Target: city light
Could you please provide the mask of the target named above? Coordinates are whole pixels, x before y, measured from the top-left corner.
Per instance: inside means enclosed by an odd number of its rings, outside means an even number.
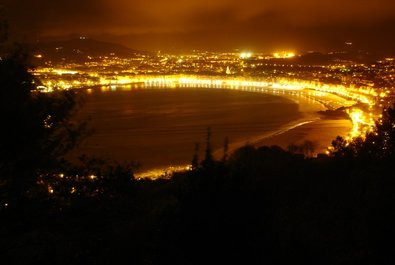
[[[191,166],[189,165],[183,165],[181,166],[170,166],[161,168],[157,168],[142,172],[138,173],[135,175],[136,179],[148,179],[146,178],[153,179],[166,178],[171,176],[173,174],[178,172],[182,172],[191,170]]]
[[[357,64],[350,66],[343,63],[318,66],[280,63],[271,59],[283,59],[292,58],[297,55],[291,51],[274,52],[271,56],[257,53],[253,56],[252,52],[232,53],[210,53],[206,52],[184,55],[161,54],[151,57],[142,56],[134,58],[102,57],[92,57],[82,65],[73,64],[49,67],[40,67],[34,70],[33,74],[41,80],[41,84],[37,87],[40,92],[51,92],[57,90],[84,89],[91,94],[96,88],[103,92],[109,92],[117,90],[130,90],[139,87],[139,89],[160,87],[174,89],[187,87],[200,88],[247,90],[253,92],[262,93],[266,91],[296,91],[310,98],[314,98],[330,109],[345,107],[353,125],[349,139],[363,135],[373,127],[383,106],[389,104],[393,88],[395,69],[393,61],[386,58],[383,62],[373,65]],[[377,71],[381,68],[379,81],[392,87],[381,86],[377,87],[373,81],[368,80],[371,70]],[[356,104],[362,104],[367,107],[352,107]],[[333,82],[327,82],[327,78],[341,81]],[[353,77],[349,79],[350,71],[353,71]],[[333,95],[332,99],[326,99],[327,95]],[[45,125],[50,126],[50,119]],[[361,80],[355,84],[354,80]],[[202,73],[213,73],[207,75]]]
[[[252,53],[248,52],[244,52],[240,54],[240,58],[243,59],[247,59],[252,57]]]
[[[294,52],[282,51],[284,52],[277,52],[273,53],[273,57],[276,58],[281,58],[283,59],[292,58],[296,56]]]

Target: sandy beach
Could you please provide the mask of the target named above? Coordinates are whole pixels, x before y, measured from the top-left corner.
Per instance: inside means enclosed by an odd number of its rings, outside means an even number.
[[[292,144],[299,145],[308,140],[313,142],[315,146],[315,150],[313,155],[326,152],[328,147],[337,136],[347,137],[353,126],[350,119],[345,119],[342,117],[333,117],[329,118],[318,114],[318,111],[327,110],[333,110],[342,107],[347,107],[352,106],[355,102],[343,98],[339,96],[327,93],[316,93],[310,97],[296,97],[285,95],[283,96],[298,103],[300,111],[311,116],[313,121],[311,122],[307,122],[301,126],[297,126],[283,133],[273,135],[257,141],[252,144],[257,147],[264,146],[277,145],[285,149]],[[317,104],[321,105],[320,109],[317,108]]]
[[[321,153],[325,153],[327,147],[331,145],[332,140],[333,140],[338,136],[344,137],[348,135],[352,127],[351,121],[347,119],[339,119],[335,120],[325,119],[319,119],[319,120],[306,124],[300,126],[284,133],[269,137],[255,143],[254,145],[258,147],[263,146],[277,145],[285,149],[292,144],[301,144],[307,140],[312,141],[315,145],[315,154]]]

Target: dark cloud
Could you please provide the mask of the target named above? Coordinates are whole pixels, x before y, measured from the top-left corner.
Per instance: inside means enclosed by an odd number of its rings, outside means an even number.
[[[86,34],[94,36],[111,36],[130,45],[144,45],[150,49],[163,47],[192,48],[231,49],[235,47],[248,46],[258,49],[266,49],[281,46],[290,46],[309,50],[313,45],[318,45],[317,49],[327,47],[353,39],[368,47],[377,47],[382,43],[390,48],[388,43],[394,43],[395,30],[393,26],[395,14],[395,0],[325,0],[321,1],[313,0],[243,0],[190,0],[78,0],[3,0],[11,23],[19,34],[34,34],[41,37],[75,34]]]

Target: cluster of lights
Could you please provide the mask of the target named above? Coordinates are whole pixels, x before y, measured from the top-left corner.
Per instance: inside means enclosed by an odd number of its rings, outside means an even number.
[[[375,105],[377,101],[381,98],[387,97],[388,91],[378,92],[371,87],[362,87],[356,88],[352,86],[336,85],[325,84],[318,82],[281,78],[274,81],[257,81],[240,78],[227,78],[219,79],[211,77],[178,75],[172,76],[125,76],[119,75],[116,79],[103,77],[100,77],[98,84],[90,80],[86,83],[82,83],[78,81],[72,81],[68,82],[62,81],[56,83],[56,85],[51,81],[47,81],[40,91],[51,92],[54,88],[63,89],[69,89],[75,87],[98,85],[103,86],[103,91],[114,90],[119,86],[124,86],[132,84],[143,84],[147,87],[161,86],[175,88],[178,86],[183,87],[188,87],[225,88],[232,88],[249,87],[294,90],[301,90],[308,89],[316,92],[334,94],[354,102],[361,102],[366,104],[371,107]],[[360,135],[364,132],[355,132],[360,128],[361,120],[356,112],[350,112],[349,114],[355,126],[351,135]],[[76,71],[64,70],[57,69],[52,71],[58,75],[69,74],[76,74]],[[373,125],[371,113],[364,115],[369,118],[364,118],[364,125],[368,124]],[[321,96],[316,93],[312,96]],[[248,57],[248,53],[243,55]],[[94,77],[98,77],[97,72]]]
[[[85,72],[69,69],[40,68],[35,70],[34,75],[54,77],[43,81],[43,83],[37,88],[43,92],[51,92],[57,89],[67,89],[83,87],[101,86],[103,91],[114,90],[118,87],[123,88],[132,87],[131,84],[142,84],[147,87],[154,87],[158,86],[171,88],[182,87],[226,88],[234,89],[247,88],[259,89],[260,92],[262,89],[306,91],[309,96],[316,97],[324,96],[327,94],[333,94],[349,101],[346,106],[350,106],[358,102],[364,103],[369,106],[369,111],[363,111],[355,108],[347,112],[353,124],[353,128],[350,134],[350,138],[361,136],[367,131],[374,126],[374,119],[376,118],[373,114],[372,107],[389,95],[389,90],[377,89],[370,86],[359,87],[351,86],[326,84],[316,81],[297,80],[293,79],[281,78],[266,80],[250,80],[247,78],[241,78],[225,77],[221,78],[196,75],[197,76],[176,75],[160,76],[134,75],[132,70],[119,73],[112,74],[97,72]],[[285,51],[273,53],[272,57],[285,59],[296,57],[295,52]],[[249,52],[244,52],[238,55],[241,60],[252,58],[253,54]],[[70,78],[70,75],[77,75],[78,73],[89,78]],[[184,63],[184,59],[177,59],[178,64]],[[347,102],[342,101],[338,106]],[[337,105],[335,104],[326,104],[329,105]]]
[[[148,179],[146,178],[153,179],[166,178],[166,177],[178,172],[182,172],[189,171],[192,169],[191,165],[184,165],[182,166],[171,166],[162,168],[158,168],[142,172],[135,175],[136,179]]]
[[[161,76],[157,77],[147,76],[132,77],[122,76],[116,79],[112,79],[100,78],[100,85],[105,86],[111,86],[124,85],[136,83],[143,83],[147,86],[154,85],[161,85],[174,87],[177,85],[191,85],[214,87],[227,87],[231,86],[236,87],[270,87],[276,89],[284,89],[295,90],[310,89],[322,92],[334,94],[357,102],[361,102],[373,106],[378,99],[378,97],[383,98],[387,96],[388,92],[376,92],[372,87],[365,87],[357,88],[350,86],[323,84],[318,82],[314,82],[301,80],[294,80],[283,78],[278,79],[274,81],[257,81],[239,78],[235,79],[226,78],[226,79],[207,78],[200,76],[188,76],[181,75],[177,76]]]
[[[275,58],[282,59],[286,59],[295,57],[297,55],[293,52],[289,52],[283,51],[285,52],[277,52],[273,53],[273,57]]]
[[[248,59],[252,57],[252,53],[248,52],[244,52],[240,54],[240,58],[243,59]]]
[[[62,173],[58,174],[55,174],[54,177],[67,180],[73,180],[71,179],[81,180],[96,181],[98,178],[98,176],[92,174],[86,177],[82,177],[77,175],[75,176],[66,175]],[[37,184],[41,185],[45,185],[43,186],[46,187],[48,194],[55,194],[56,192],[55,188],[49,184],[45,181],[46,177],[45,175],[42,175],[40,179],[38,180]],[[77,188],[75,187],[71,187],[69,190],[70,194],[73,194],[77,192]]]

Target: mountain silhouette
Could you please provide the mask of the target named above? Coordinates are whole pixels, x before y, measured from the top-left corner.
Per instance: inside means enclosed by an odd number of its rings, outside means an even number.
[[[64,41],[52,41],[35,43],[32,47],[33,52],[37,55],[40,54],[41,60],[36,61],[51,61],[56,62],[60,61],[75,62],[82,62],[87,61],[95,57],[113,57],[128,58],[135,57],[140,54],[148,54],[147,52],[135,50],[119,44],[95,40],[83,37]]]

